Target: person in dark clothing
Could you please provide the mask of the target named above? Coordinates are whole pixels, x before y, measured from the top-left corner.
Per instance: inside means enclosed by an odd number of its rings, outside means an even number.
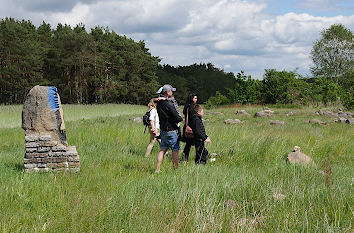
[[[204,142],[210,143],[211,141],[209,137],[207,136],[204,125],[202,119],[202,117],[204,114],[202,106],[196,104],[195,109],[195,110],[197,114],[195,114],[191,125],[194,135],[194,144],[196,148],[196,154],[195,163],[198,164],[206,164],[206,161],[209,153],[205,146]]]
[[[183,111],[184,116],[186,121],[184,125],[183,130],[182,138],[183,140],[186,144],[183,151],[184,158],[182,158],[186,161],[190,160],[189,159],[189,155],[191,146],[194,145],[194,140],[193,138],[189,138],[185,136],[185,131],[187,123],[190,127],[192,121],[194,118],[194,116],[196,113],[194,108],[197,102],[197,95],[194,93],[190,93],[187,98]],[[187,112],[188,114],[188,123],[187,120]]]
[[[157,106],[157,112],[159,117],[160,123],[160,131],[161,139],[160,150],[158,154],[158,160],[157,165],[156,172],[160,172],[160,167],[162,163],[164,156],[168,149],[172,149],[172,161],[175,169],[179,168],[178,167],[178,155],[180,147],[178,137],[178,123],[184,120],[182,118],[176,110],[175,106],[171,102],[167,100],[168,98],[172,97],[173,93],[176,89],[167,84],[162,87],[162,93],[166,99],[162,100],[158,101]]]

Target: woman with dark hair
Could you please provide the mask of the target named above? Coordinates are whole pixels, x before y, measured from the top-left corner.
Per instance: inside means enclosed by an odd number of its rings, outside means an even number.
[[[190,93],[187,98],[186,102],[184,106],[183,113],[185,117],[185,123],[183,129],[183,139],[186,144],[183,151],[185,161],[188,161],[189,157],[190,149],[193,144],[194,146],[194,140],[193,138],[189,138],[185,136],[186,125],[190,126],[194,117],[194,116],[196,113],[194,108],[197,102],[197,95],[194,93]],[[188,116],[188,123],[187,120],[187,114]]]

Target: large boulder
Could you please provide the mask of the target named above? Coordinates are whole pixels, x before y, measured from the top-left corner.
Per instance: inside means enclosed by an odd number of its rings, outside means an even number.
[[[24,161],[24,166],[26,171],[80,171],[80,160],[75,146],[68,146],[66,139],[66,131],[63,112],[59,95],[55,87],[41,86],[35,86],[29,92],[24,103],[22,114],[22,127],[25,131],[25,145],[26,151]]]
[[[287,159],[291,164],[305,164],[305,165],[313,163],[312,159],[308,156],[300,151],[300,147],[296,146],[295,146],[293,151],[292,152],[288,154]]]

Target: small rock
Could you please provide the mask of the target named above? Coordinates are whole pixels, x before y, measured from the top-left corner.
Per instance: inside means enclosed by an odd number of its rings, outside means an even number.
[[[288,154],[287,158],[290,163],[293,164],[294,164],[298,163],[307,165],[308,164],[313,163],[311,158],[305,154],[300,151],[300,147],[296,146],[295,146],[293,151],[292,152]]]
[[[225,122],[223,123],[228,124],[237,124],[242,122],[238,119],[228,119],[223,121]]]
[[[244,110],[237,110],[236,113],[236,114],[240,115],[249,116],[251,115]]]
[[[299,111],[292,111],[288,113],[287,112],[286,116],[292,116],[299,113],[297,112]]]
[[[225,115],[223,113],[219,112],[212,112],[213,115]]]
[[[283,121],[275,120],[271,120],[270,123],[272,125],[283,125],[286,123]]]
[[[255,113],[255,117],[268,117],[273,115],[274,111],[268,110],[262,110],[264,111],[257,112]]]
[[[267,107],[264,107],[263,111],[264,110],[271,110]]]
[[[138,122],[136,123],[142,122],[142,118],[140,117],[133,117],[128,120],[130,120],[134,122]]]
[[[321,125],[327,125],[327,123],[325,122],[323,122],[319,120],[316,118],[309,120],[308,123],[316,124]]]
[[[354,124],[354,118],[348,118],[346,121],[347,124]]]
[[[321,110],[317,110],[315,113],[315,115],[323,115],[324,114],[322,110],[320,109]]]
[[[348,119],[341,117],[340,117],[334,121],[337,123],[346,123],[346,120]]]

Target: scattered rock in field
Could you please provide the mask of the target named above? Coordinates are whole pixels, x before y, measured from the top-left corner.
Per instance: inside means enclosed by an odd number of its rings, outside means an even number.
[[[324,114],[322,110],[320,109],[316,111],[315,114],[316,115],[323,115]]]
[[[346,123],[346,121],[347,119],[343,117],[340,117],[334,121],[337,123]]]
[[[316,118],[309,120],[308,123],[316,124],[321,125],[327,125],[327,123],[319,120]]]
[[[283,121],[275,120],[271,120],[270,123],[272,125],[283,125],[286,123]]]
[[[284,195],[280,193],[274,193],[273,196],[274,200],[279,201],[284,200],[285,199],[285,195]]]
[[[264,110],[271,110],[267,107],[264,107],[263,111]]]
[[[242,122],[238,119],[228,119],[223,121],[225,122],[223,123],[228,124],[237,124]]]
[[[264,111],[257,112],[255,113],[255,117],[268,117],[273,115],[274,111],[268,110],[262,110]]]
[[[225,115],[223,113],[219,112],[212,112],[213,115]]]
[[[341,111],[337,113],[337,116],[340,117],[344,118],[347,117],[347,114]]]
[[[337,116],[339,115],[328,110],[324,112],[324,115],[335,118],[339,117]]]
[[[217,153],[211,153],[211,155],[210,153],[211,157],[216,157],[217,155]]]
[[[354,118],[354,113],[349,112],[345,112],[347,116],[347,117],[352,118]]]
[[[137,123],[142,122],[142,118],[140,117],[132,117],[128,120],[130,120]]]
[[[354,124],[354,118],[348,118],[346,121],[347,124]]]
[[[292,116],[299,113],[297,112],[299,111],[292,111],[288,113],[287,112],[286,116]]]
[[[298,163],[307,165],[308,164],[313,163],[311,158],[305,154],[300,151],[300,147],[296,146],[295,146],[293,151],[292,152],[288,154],[287,159],[291,164],[296,164]]]
[[[248,117],[251,115],[244,110],[238,110],[237,109],[236,114],[241,115],[248,116]]]

